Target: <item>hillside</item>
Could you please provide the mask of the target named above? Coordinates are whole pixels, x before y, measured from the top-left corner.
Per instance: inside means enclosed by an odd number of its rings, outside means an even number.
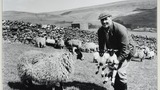
[[[36,13],[19,12],[13,11],[7,11],[2,14],[4,20],[21,20],[34,23],[39,23],[46,24],[44,23],[55,24],[61,26],[71,26],[69,25],[73,22],[79,21],[77,22],[84,22],[91,23],[95,25],[100,25],[99,20],[98,22],[98,17],[101,12],[107,12],[112,14],[114,19],[117,20],[123,20],[123,22],[131,24],[135,26],[145,26],[156,27],[156,23],[157,17],[156,15],[157,9],[156,10],[157,5],[157,1],[155,0],[134,0],[125,0],[127,1],[123,1],[112,3],[106,4],[93,6],[87,7],[78,8],[74,9],[59,11],[52,12]],[[144,10],[147,9],[149,10]],[[137,10],[138,9],[140,10]]]
[[[141,9],[137,10],[137,9],[134,11],[140,11],[140,13],[137,13],[125,16],[115,18],[115,20],[120,20],[124,22],[122,23],[128,24],[132,24],[133,27],[139,26],[144,27],[142,26],[147,27],[152,27],[156,28],[157,27],[156,23],[157,25],[157,8],[152,8],[154,9]]]

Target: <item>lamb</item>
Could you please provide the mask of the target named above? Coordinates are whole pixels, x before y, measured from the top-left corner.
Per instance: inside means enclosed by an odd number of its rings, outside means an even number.
[[[106,51],[102,57],[100,55],[99,57],[99,52],[95,52],[93,53],[94,57],[94,62],[96,59],[97,63],[97,65],[96,63],[98,70],[97,69],[96,74],[98,74],[101,67],[102,73],[101,71],[101,76],[104,77],[105,75],[105,80],[103,82],[104,85],[108,80],[110,76],[111,78],[111,85],[114,85],[115,81],[115,77],[117,73],[117,70],[116,69],[118,68],[119,60],[118,62],[117,57],[115,53],[116,51],[117,53],[117,50],[109,49],[108,48],[107,53]],[[106,70],[106,72],[107,70],[106,75],[104,71]],[[111,68],[114,67],[116,68]]]
[[[46,38],[44,37],[36,37],[35,39],[37,46],[37,47],[42,48],[46,46]]]
[[[153,59],[155,55],[154,51],[149,49],[150,48],[146,46],[142,47],[144,48],[144,52],[146,56],[144,57],[148,59]]]
[[[141,63],[142,61],[145,57],[145,49],[141,47],[137,46],[135,48],[135,52],[133,56],[135,58],[140,58]]]
[[[155,55],[154,51],[148,51],[150,52],[146,53],[146,57],[145,58],[149,59],[153,59]]]
[[[141,47],[145,50],[144,53],[148,53],[150,51],[149,47],[145,46],[143,47]]]
[[[63,52],[45,53],[40,51],[36,51],[33,50],[29,51],[28,51],[21,55],[20,55],[19,59],[20,61],[17,66],[18,74],[22,82],[25,86],[30,87],[32,85],[36,84],[41,85],[45,85],[49,87],[52,87],[58,85],[56,84],[60,84],[61,89],[62,88],[62,84],[61,83],[66,81],[74,72],[74,63],[72,58],[73,58],[71,53],[66,51],[67,52]]]
[[[81,49],[76,48],[78,47],[73,47],[73,49],[72,53],[76,55],[77,55],[77,59],[84,60],[84,56],[80,50]]]
[[[65,45],[64,41],[61,37],[57,42],[57,46],[61,48],[59,49],[63,49]]]

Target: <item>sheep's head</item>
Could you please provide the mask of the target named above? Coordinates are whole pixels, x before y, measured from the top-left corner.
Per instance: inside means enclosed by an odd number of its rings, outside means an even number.
[[[112,55],[113,57],[113,53],[114,54],[119,50],[115,49],[108,49],[107,51],[111,57]]]
[[[99,56],[98,60],[97,60],[100,66],[104,65],[104,63],[105,65],[107,61],[108,63],[109,54],[108,53],[104,53],[102,57],[98,54]]]

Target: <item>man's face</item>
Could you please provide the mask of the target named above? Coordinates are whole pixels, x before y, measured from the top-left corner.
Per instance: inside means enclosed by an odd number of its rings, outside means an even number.
[[[112,26],[112,21],[111,17],[107,17],[102,19],[101,18],[101,23],[103,27],[108,28],[111,24]]]

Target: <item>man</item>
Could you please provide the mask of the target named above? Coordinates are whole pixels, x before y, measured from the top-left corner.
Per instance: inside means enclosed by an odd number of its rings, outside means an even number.
[[[129,49],[129,40],[126,27],[125,27],[122,25],[113,21],[112,20],[112,16],[110,14],[102,13],[101,15],[100,13],[99,19],[102,25],[98,30],[98,37],[99,47],[100,53],[99,51],[100,56],[103,56],[104,50],[109,49],[117,49],[118,51],[116,52],[117,58],[119,62],[118,68],[115,68],[119,71],[118,72],[116,76],[115,84],[113,85],[114,89],[115,90],[127,90],[127,76],[126,71],[129,61],[130,58],[129,57],[130,50]]]

